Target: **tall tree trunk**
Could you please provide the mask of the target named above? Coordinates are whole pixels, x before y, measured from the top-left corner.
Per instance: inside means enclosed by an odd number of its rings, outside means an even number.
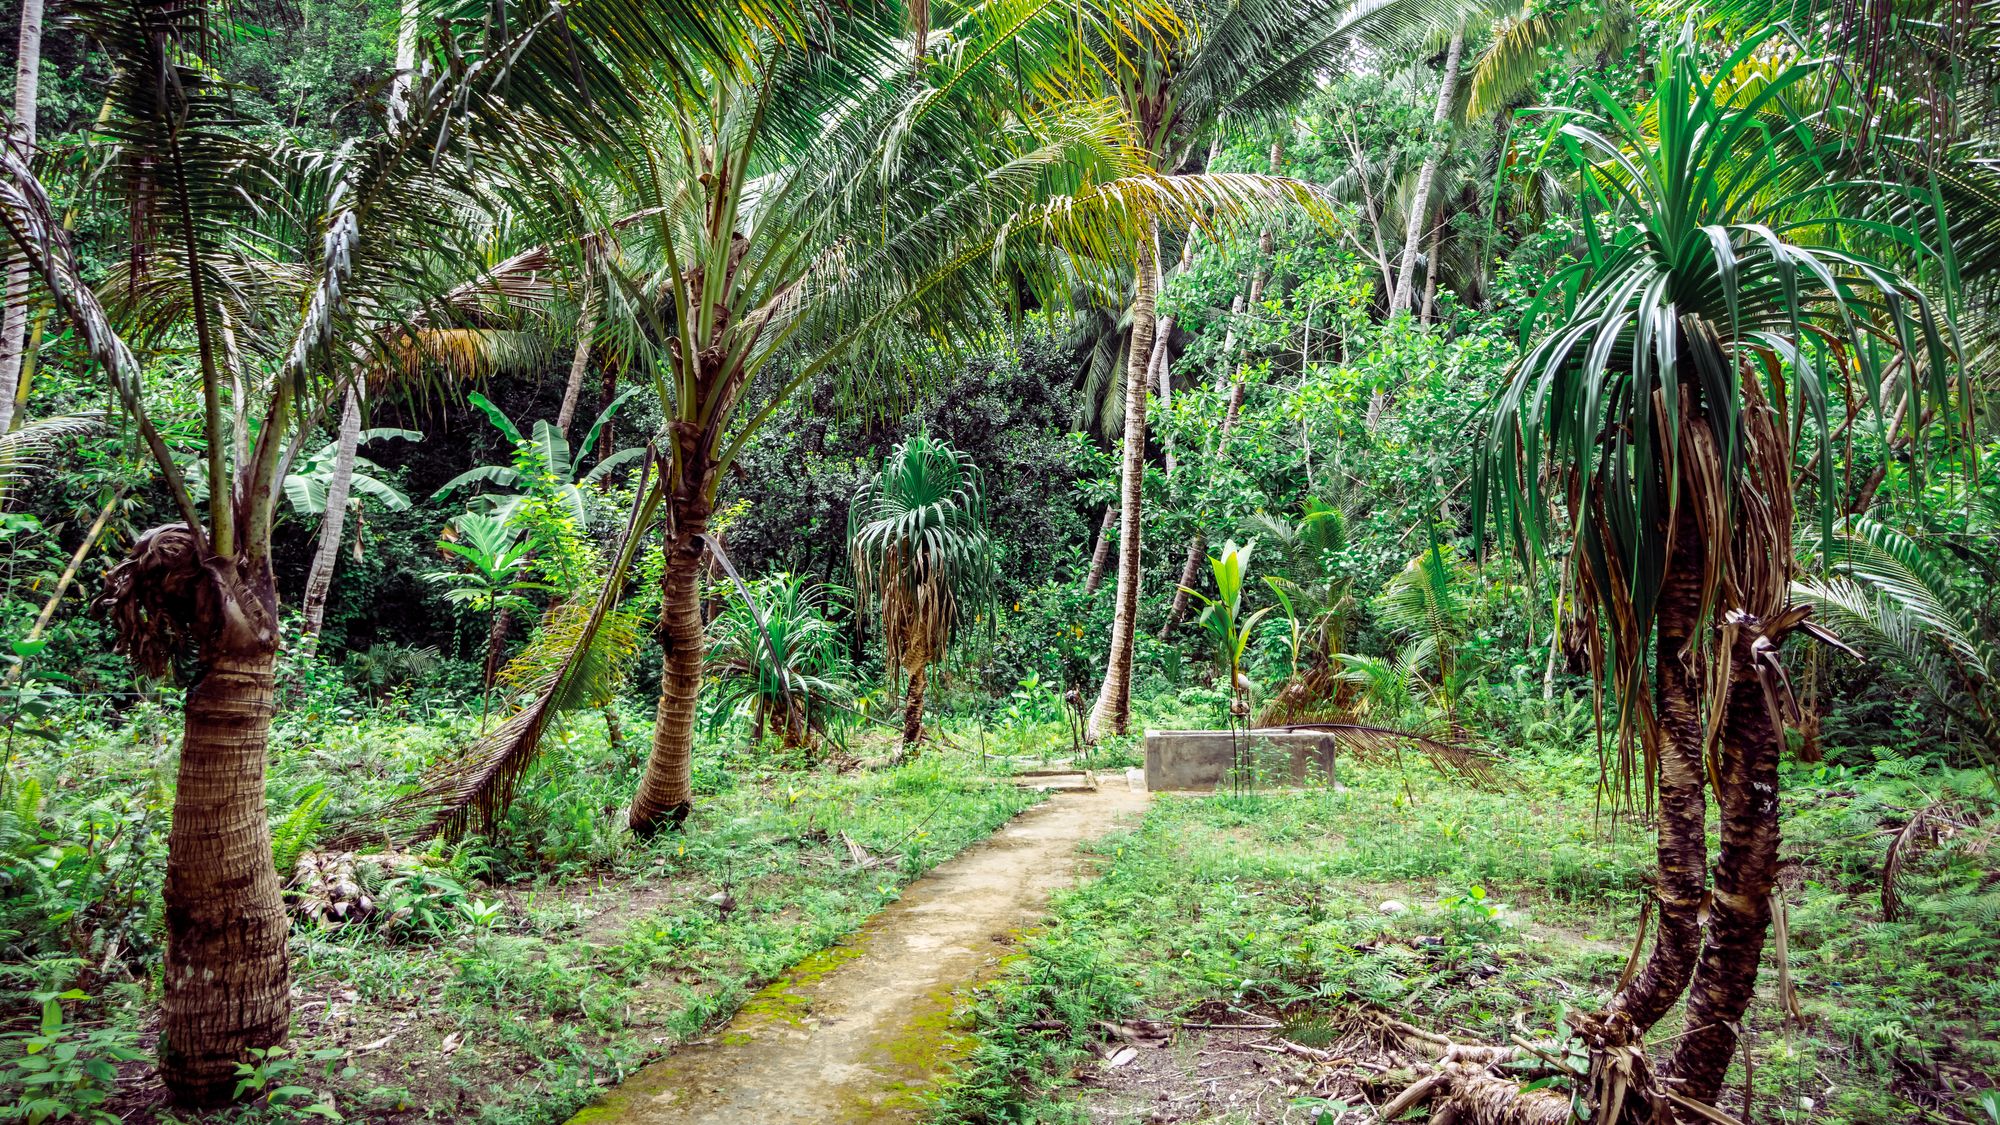
[[[1414,279],[1425,222],[1429,215],[1431,194],[1441,156],[1441,146],[1455,96],[1465,37],[1462,25],[1454,31],[1448,46],[1443,77],[1434,113],[1429,153],[1421,165],[1407,217],[1405,235],[1397,281],[1390,305],[1390,316],[1410,311],[1414,302]]]
[[[212,1105],[230,1100],[250,1048],[269,1048],[285,1041],[290,1021],[288,922],[273,861],[265,792],[265,766],[273,704],[273,673],[278,643],[275,585],[268,570],[248,576],[237,559],[209,560],[202,568],[218,593],[213,620],[195,622],[210,629],[214,638],[202,646],[200,673],[185,697],[183,739],[168,853],[164,895],[167,941],[159,1067],[164,1084],[183,1104]]]
[[[1113,532],[1119,509],[1118,503],[1114,501],[1106,504],[1101,521],[1089,571],[1084,588],[1085,595],[1095,594],[1101,585],[1112,552]]]
[[[607,364],[604,369],[600,387],[599,414],[609,409],[617,394],[618,369],[614,366]],[[608,418],[599,432],[597,455],[600,460],[611,455],[615,450],[615,437],[616,421]],[[704,515],[703,527],[707,520]]]
[[[1689,667],[1697,657],[1696,629],[1708,549],[1692,510],[1694,501],[1684,486],[1659,599],[1655,685],[1658,771],[1657,877],[1654,889],[1659,919],[1654,945],[1639,971],[1615,994],[1597,1020],[1605,1041],[1620,1045],[1635,1042],[1673,1007],[1687,988],[1701,940],[1700,915],[1706,882],[1704,727],[1697,675]]]
[[[1714,890],[1705,937],[1687,1000],[1685,1027],[1665,1071],[1679,1082],[1682,1095],[1708,1104],[1716,1100],[1737,1044],[1740,1022],[1753,996],[1766,934],[1771,921],[1771,893],[1776,884],[1780,831],[1778,799],[1780,742],[1762,686],[1753,671],[1750,638],[1745,634],[1733,645],[1732,671],[1716,785],[1721,841],[1714,871]]]
[[[1431,237],[1425,260],[1425,289],[1418,322],[1427,325],[1433,323],[1436,296],[1438,288],[1439,257],[1443,224],[1441,214],[1431,228]]]
[[[1205,557],[1205,537],[1198,531],[1191,539],[1167,618],[1158,635],[1160,640],[1166,640],[1185,617],[1189,603],[1188,589],[1194,585]],[[1267,224],[1260,230],[1257,260],[1248,279],[1245,296],[1236,306],[1241,309],[1254,310],[1261,301],[1268,281],[1271,262],[1275,247],[1275,231]],[[1230,395],[1218,438],[1217,451],[1219,456],[1226,456],[1231,434],[1237,423],[1246,394],[1245,381],[1240,378],[1230,378]],[[1275,176],[1281,172],[1283,157],[1283,142],[1281,136],[1272,142],[1269,153],[1269,173]],[[1225,372],[1232,350],[1225,345]]]
[[[304,618],[302,648],[307,654],[316,650],[338,557],[357,454],[359,433],[361,428],[361,407],[358,387],[350,385],[345,396],[318,543],[308,574],[301,605]]]
[[[921,742],[923,735],[922,719],[927,687],[928,658],[926,653],[920,650],[913,653],[910,661],[909,682],[905,696],[904,719],[901,737],[901,748],[906,753]]]
[[[1105,675],[1087,727],[1087,736],[1094,741],[1110,734],[1125,734],[1129,723],[1131,674],[1141,578],[1142,492],[1146,436],[1146,377],[1154,341],[1157,288],[1157,227],[1148,229],[1138,240],[1130,349],[1126,387],[1126,409],[1121,481],[1121,523],[1114,619]]]
[[[392,128],[399,127],[408,117],[410,91],[415,63],[416,40],[420,11],[418,0],[401,0],[394,60],[396,72],[391,81],[389,103],[389,115]]]
[[[36,143],[38,85],[44,0],[22,0],[15,72],[16,76],[13,104],[13,127],[8,140],[24,163],[31,159]],[[29,269],[26,259],[18,256],[7,271],[4,313],[0,313],[0,434],[15,430],[16,395],[22,371],[27,330]]]
[[[598,302],[595,288],[586,277],[576,345],[556,423],[558,432],[566,438],[573,422],[581,390],[588,367],[593,344],[592,338],[598,314]]]
[[[702,539],[710,513],[700,497],[705,490],[698,486],[675,497],[674,531],[667,545],[659,637],[663,651],[661,689],[650,757],[627,818],[631,830],[644,837],[666,828],[678,827],[692,807],[691,772],[693,731],[703,672],[705,633],[700,596],[700,583],[706,546]]]
[[[488,692],[493,687],[503,663],[504,645],[511,627],[511,611],[503,607],[494,610],[489,622],[489,631],[483,663],[483,686]]]

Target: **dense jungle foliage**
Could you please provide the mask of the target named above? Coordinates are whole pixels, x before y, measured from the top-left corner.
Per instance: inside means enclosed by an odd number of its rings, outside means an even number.
[[[1375,1121],[1382,1106],[1439,1122],[2000,1121],[2000,385],[2000,153],[1993,130],[2000,29],[1991,4],[1414,0],[408,1],[18,0],[18,74],[0,162],[0,723],[0,1119],[561,1121],[647,1062],[714,1031],[757,989],[1038,800],[1023,771],[1138,768],[1145,729],[1308,727],[1335,741],[1348,774],[1289,791],[1239,775],[1216,797],[1167,796],[1096,847],[1096,870],[962,1016],[972,1046],[922,1110],[936,1121]],[[1122,1102],[1099,1073],[1101,1028],[1143,1018],[1210,1021],[1255,1011],[1321,1064],[1357,1011],[1493,1048],[1240,1107],[1190,1094],[1180,1117]]]

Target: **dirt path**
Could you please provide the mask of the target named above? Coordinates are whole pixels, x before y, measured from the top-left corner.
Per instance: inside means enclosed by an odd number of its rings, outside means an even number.
[[[1106,777],[1100,789],[1058,789],[1047,802],[1019,816],[990,838],[923,877],[858,933],[802,963],[752,998],[720,1033],[647,1068],[572,1119],[572,1125],[789,1125],[915,1121],[921,1094],[947,1062],[970,1047],[969,1039],[950,1027],[952,1012],[962,992],[994,976],[1018,933],[1038,921],[1050,893],[1077,878],[1079,843],[1101,836],[1143,809],[1148,795],[1117,777]]]

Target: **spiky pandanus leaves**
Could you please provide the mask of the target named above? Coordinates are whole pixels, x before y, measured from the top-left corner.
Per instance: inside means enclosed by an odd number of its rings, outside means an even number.
[[[1532,563],[1567,534],[1578,596],[1609,633],[1611,666],[1593,670],[1617,692],[1620,735],[1637,735],[1646,765],[1621,752],[1618,769],[1659,794],[1661,935],[1646,965],[1585,1030],[1605,1053],[1624,1051],[1686,991],[1690,1032],[1678,1041],[1667,1069],[1681,1096],[1712,1102],[1735,1045],[1735,1027],[1753,991],[1777,869],[1779,733],[1790,699],[1777,649],[1807,614],[1788,603],[1798,465],[1816,474],[1824,527],[1838,449],[1827,421],[1829,399],[1866,397],[1875,419],[1892,355],[1918,426],[1923,402],[1951,409],[1951,333],[1923,293],[1879,258],[1932,259],[1917,230],[1873,217],[1898,186],[1843,178],[1840,142],[1823,124],[1828,68],[1798,51],[1782,27],[1749,37],[1704,74],[1701,44],[1689,26],[1661,52],[1650,103],[1635,113],[1590,81],[1596,112],[1556,111],[1547,140],[1577,177],[1583,234],[1578,261],[1551,279],[1524,321],[1525,355],[1493,402],[1475,477],[1475,520],[1483,534],[1488,516]],[[1706,862],[1703,782],[1712,783],[1722,826],[1711,913],[1700,918]]]
[[[1891,354],[1907,355],[1902,378],[1924,401],[1945,404],[1952,396],[1949,330],[1926,296],[1866,251],[1922,245],[1910,231],[1850,217],[1842,203],[1901,190],[1889,184],[1825,178],[1840,162],[1807,105],[1825,67],[1795,58],[1782,29],[1771,29],[1736,48],[1708,78],[1701,73],[1693,29],[1684,29],[1663,58],[1652,104],[1637,116],[1592,82],[1598,112],[1557,111],[1547,139],[1577,173],[1585,234],[1582,258],[1546,285],[1522,325],[1529,350],[1490,407],[1490,424],[1475,475],[1474,519],[1483,530],[1489,520],[1532,562],[1564,532],[1578,536],[1579,593],[1597,605],[1611,632],[1623,721],[1637,720],[1673,511],[1686,504],[1701,512],[1704,539],[1725,546],[1750,529],[1743,485],[1757,456],[1781,466],[1801,456],[1830,496],[1838,445],[1827,439],[1828,396],[1864,397],[1880,418],[1883,378]],[[1777,449],[1752,449],[1744,419],[1769,411]],[[1701,605],[1712,611],[1725,577],[1726,549],[1703,574]],[[1781,60],[1742,82],[1739,69],[1762,50]],[[1560,526],[1549,519],[1558,505],[1569,510]]]
[[[987,532],[982,474],[969,455],[920,433],[895,447],[879,472],[857,494],[850,506],[849,558],[855,574],[859,610],[880,615],[887,665],[912,677],[913,705],[921,711],[920,678],[928,665],[943,658],[968,624],[983,621],[992,629],[994,591],[998,577],[992,542]]]
[[[718,683],[712,720],[717,726],[731,719],[742,706],[750,705],[759,733],[773,724],[788,747],[798,745],[809,732],[822,729],[828,705],[844,702],[852,693],[843,677],[846,668],[844,642],[830,609],[846,596],[846,591],[814,582],[804,576],[782,573],[744,586],[711,624],[707,663]]]

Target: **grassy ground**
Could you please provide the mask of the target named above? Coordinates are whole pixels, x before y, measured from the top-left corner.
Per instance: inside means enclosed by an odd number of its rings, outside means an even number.
[[[895,769],[841,773],[711,744],[699,748],[697,809],[683,833],[639,843],[620,827],[644,745],[609,746],[601,719],[587,719],[524,784],[504,833],[425,850],[410,867],[360,869],[379,910],[366,922],[324,927],[302,919],[293,931],[295,1031],[288,1049],[247,1073],[254,1104],[211,1116],[212,1121],[341,1120],[527,1123],[559,1122],[608,1085],[728,1016],[759,985],[858,926],[919,874],[981,839],[1037,797],[979,774],[976,756],[949,751]],[[65,908],[78,922],[42,938],[73,936],[78,956],[48,956],[8,969],[17,996],[74,988],[78,995],[53,1001],[64,1022],[57,1045],[117,1067],[116,1091],[96,1109],[131,1122],[189,1119],[166,1108],[150,1070],[158,971],[145,946],[158,931],[158,892],[171,748],[128,726],[38,772],[38,812],[26,819],[62,841],[18,848],[31,857],[96,847],[98,859],[46,888],[39,921]],[[318,820],[364,804],[368,788],[399,784],[465,733],[439,724],[363,722],[285,737],[273,768],[274,811],[323,803]],[[0,1043],[0,1109],[26,1097],[29,1019],[19,1019]],[[55,1093],[79,1112],[109,1084],[83,1073]],[[310,823],[280,824],[280,848],[302,846],[314,833]],[[92,816],[123,836],[91,842]],[[857,865],[849,840],[874,859]]]
[[[1632,943],[1651,845],[1643,826],[1596,816],[1586,772],[1561,765],[1516,770],[1515,788],[1485,793],[1418,771],[1348,770],[1344,789],[1229,797],[1162,796],[1137,831],[1106,841],[1102,877],[1060,898],[1048,929],[970,1014],[981,1044],[935,1111],[939,1122],[1374,1121],[1374,1104],[1412,1080],[1344,1032],[1354,1014],[1371,1006],[1466,1042],[1551,1034],[1567,1009],[1596,1007],[1614,986]],[[1880,767],[1796,769],[1788,780],[1787,865],[1791,968],[1808,1023],[1787,1028],[1775,1000],[1771,957],[1750,1028],[1757,1121],[1875,1122],[2000,1120],[2000,935],[1992,808],[1987,777],[1886,762]],[[1902,875],[1903,920],[1881,920],[1880,873],[1889,830],[1942,799],[1960,824]],[[1170,1040],[1128,1029],[1180,1025]],[[1740,1110],[1741,1066],[1730,1098]]]

